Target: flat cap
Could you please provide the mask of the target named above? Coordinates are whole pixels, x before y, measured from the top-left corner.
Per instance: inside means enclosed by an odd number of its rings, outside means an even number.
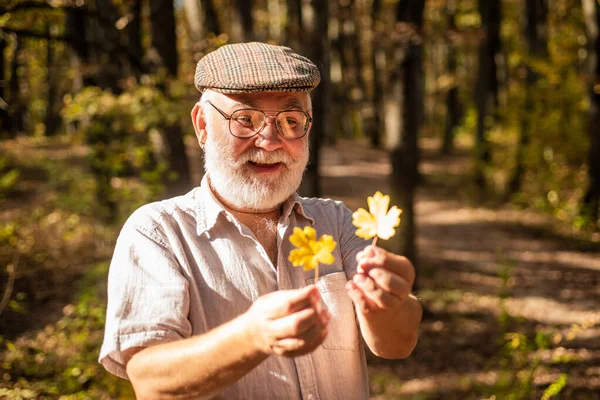
[[[295,53],[291,48],[256,42],[225,45],[208,54],[198,61],[196,68],[194,82],[198,90],[202,92],[208,89],[223,93],[242,93],[272,91],[310,91],[320,83],[320,74],[316,65],[307,58]]]

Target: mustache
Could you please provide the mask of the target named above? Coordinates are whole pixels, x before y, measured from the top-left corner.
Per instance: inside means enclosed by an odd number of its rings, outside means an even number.
[[[281,163],[285,165],[295,165],[295,160],[291,156],[287,154],[282,150],[277,150],[272,152],[268,152],[264,150],[256,148],[251,148],[240,156],[238,160],[239,164],[243,164],[249,161],[262,164],[270,164]]]

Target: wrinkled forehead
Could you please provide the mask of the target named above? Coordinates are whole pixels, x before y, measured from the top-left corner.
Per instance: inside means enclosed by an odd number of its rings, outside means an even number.
[[[207,91],[203,96],[212,101],[228,107],[242,107],[269,110],[277,110],[292,109],[307,110],[311,108],[310,94],[306,92],[263,92],[251,93],[225,94],[211,91]]]

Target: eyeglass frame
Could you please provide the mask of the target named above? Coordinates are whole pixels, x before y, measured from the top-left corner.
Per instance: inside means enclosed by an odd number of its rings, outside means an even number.
[[[309,125],[313,122],[313,118],[304,110],[293,109],[281,110],[282,111],[261,110],[254,108],[243,108],[235,110],[229,116],[227,114],[216,106],[210,101],[206,100],[210,105],[222,115],[224,119],[228,121],[228,126],[230,134],[235,137],[241,139],[250,139],[254,137],[264,130],[268,116],[266,112],[276,113],[274,117],[276,129],[280,136],[287,140],[297,140],[305,137],[309,130]],[[232,132],[231,127],[232,117],[234,113],[239,111],[259,111],[265,116],[263,124],[252,136],[243,137],[237,136]],[[277,122],[277,118],[279,114],[290,111],[303,113],[307,118],[307,123],[305,126],[303,135],[295,138],[290,138],[283,135]]]

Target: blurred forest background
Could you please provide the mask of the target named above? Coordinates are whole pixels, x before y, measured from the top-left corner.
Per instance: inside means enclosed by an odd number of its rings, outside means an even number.
[[[196,60],[223,44],[255,40],[287,45],[318,63],[324,80],[313,93],[314,116],[311,159],[301,193],[342,199],[353,209],[366,206],[366,196],[382,189],[404,210],[400,232],[386,246],[413,259],[418,269],[418,292],[426,311],[419,345],[410,359],[392,363],[369,356],[372,398],[457,399],[600,399],[600,2],[591,0],[171,0],[0,0],[0,394],[0,398],[34,399],[134,398],[128,383],[109,376],[96,362],[103,332],[107,265],[120,227],[132,210],[145,203],[185,192],[201,181],[202,159],[188,115],[199,95],[192,84]]]

